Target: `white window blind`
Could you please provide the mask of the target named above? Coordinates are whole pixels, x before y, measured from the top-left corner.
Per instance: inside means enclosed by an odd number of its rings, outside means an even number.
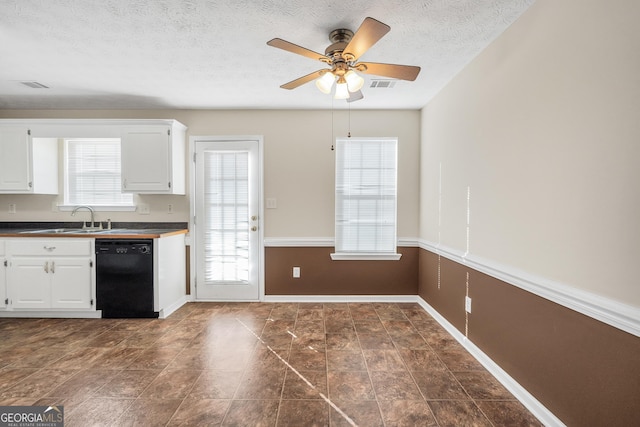
[[[336,208],[336,236],[335,247],[337,253],[366,254],[395,254],[397,241],[396,237],[397,173],[397,138],[350,138],[348,139],[338,139],[336,143],[336,194],[335,198]]]
[[[247,283],[249,279],[249,185],[248,167],[249,152],[211,151],[205,153],[205,186],[204,190],[205,216],[205,278],[207,282],[217,281],[231,283],[236,282]]]
[[[65,205],[118,206],[133,206],[133,194],[121,193],[120,139],[66,139],[65,144]]]

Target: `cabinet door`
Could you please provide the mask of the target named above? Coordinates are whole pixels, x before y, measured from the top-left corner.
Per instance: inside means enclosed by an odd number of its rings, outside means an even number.
[[[30,160],[30,138],[27,126],[0,126],[0,191],[7,191],[11,192],[16,191],[26,192],[30,191],[32,180],[32,174]]]
[[[50,259],[51,297],[51,307],[54,308],[82,309],[91,308],[91,279],[92,271],[89,258],[84,257],[60,257]]]
[[[162,125],[154,126],[139,126],[126,128],[123,134],[121,147],[122,171],[122,188],[124,192],[143,193],[171,193],[171,186],[170,127]]]
[[[50,278],[49,272],[50,264],[49,260],[45,258],[26,258],[17,257],[12,259],[10,267],[8,269],[8,288],[13,308],[31,308],[48,309],[51,305]]]
[[[6,302],[7,297],[6,288],[6,270],[5,261],[4,257],[0,257],[0,309],[5,309],[7,305]]]
[[[7,264],[5,252],[5,241],[0,240],[0,309],[5,309],[7,305],[6,280],[6,270]]]

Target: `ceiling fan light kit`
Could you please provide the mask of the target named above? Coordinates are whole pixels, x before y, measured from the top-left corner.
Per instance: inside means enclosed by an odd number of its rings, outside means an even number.
[[[345,76],[340,76],[336,84],[336,88],[334,98],[337,99],[346,99],[350,97],[349,92],[348,85],[344,77]]]
[[[326,71],[321,77],[317,79],[315,83],[318,89],[322,92],[326,94],[330,94],[332,88],[335,81],[335,75],[329,71]]]
[[[355,92],[361,89],[364,84],[364,79],[352,70],[349,70],[344,76],[348,86],[349,92]]]
[[[279,38],[272,39],[266,44],[284,50],[326,63],[332,68],[319,70],[282,85],[282,88],[291,90],[311,81],[315,80],[317,88],[325,94],[330,94],[334,83],[336,87],[334,97],[352,102],[364,98],[360,90],[364,84],[364,80],[356,71],[363,73],[411,81],[415,80],[420,71],[420,67],[404,65],[376,63],[357,63],[358,58],[391,30],[389,26],[368,16],[355,33],[347,29],[336,29],[330,33],[329,38],[332,43],[325,51],[324,55],[310,50]]]

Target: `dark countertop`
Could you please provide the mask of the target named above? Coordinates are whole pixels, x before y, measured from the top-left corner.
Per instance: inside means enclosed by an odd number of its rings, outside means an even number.
[[[28,223],[0,223],[0,238],[5,237],[33,237],[48,238],[71,237],[76,238],[80,237],[102,239],[107,238],[111,239],[126,238],[159,238],[188,233],[187,223],[113,223],[110,230],[105,229],[101,230],[82,230],[82,223]]]

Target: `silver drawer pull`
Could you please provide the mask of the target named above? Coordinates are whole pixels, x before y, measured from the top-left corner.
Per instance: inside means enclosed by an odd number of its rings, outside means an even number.
[[[55,273],[55,263],[53,260],[51,263],[51,270],[50,268],[51,273]]]
[[[56,247],[54,246],[46,246],[46,244],[43,248],[48,251],[52,251],[56,249]]]
[[[45,273],[48,273],[49,272],[48,263],[49,262],[45,262],[44,269]]]

